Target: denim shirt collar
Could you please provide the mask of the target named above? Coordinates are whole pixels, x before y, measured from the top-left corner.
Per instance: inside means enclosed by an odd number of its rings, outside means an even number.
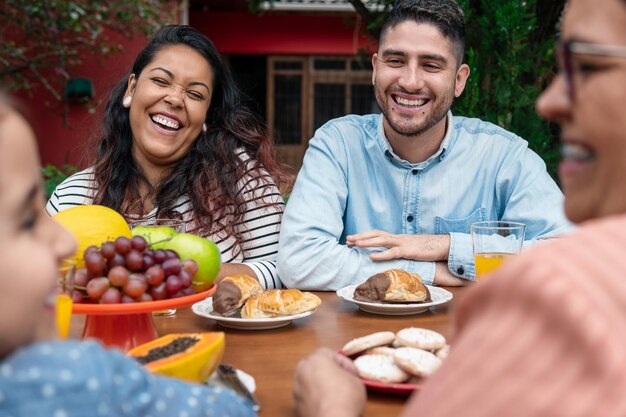
[[[424,161],[417,163],[412,163],[401,158],[394,152],[384,132],[384,128],[383,124],[384,116],[381,114],[378,121],[376,137],[379,143],[382,152],[389,161],[397,165],[410,169],[416,169],[423,170],[433,163],[444,159],[447,151],[451,145],[454,130],[453,127],[453,116],[450,110],[446,115],[446,133],[437,152]]]

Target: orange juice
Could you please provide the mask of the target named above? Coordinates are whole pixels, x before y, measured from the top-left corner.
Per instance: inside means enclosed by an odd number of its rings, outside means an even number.
[[[486,274],[498,268],[505,259],[512,254],[506,253],[479,253],[474,256],[475,262],[476,274],[477,278],[481,278]]]
[[[72,307],[73,302],[71,296],[61,293],[56,296],[55,316],[56,320],[56,324],[59,336],[64,339],[68,337],[69,333],[70,323],[71,319]]]

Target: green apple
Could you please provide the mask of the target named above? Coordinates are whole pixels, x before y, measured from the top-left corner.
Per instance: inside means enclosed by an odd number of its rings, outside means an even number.
[[[166,249],[162,246],[174,237],[178,233],[172,227],[164,226],[137,226],[132,228],[132,232],[133,236],[138,235],[144,237],[151,247],[151,249]]]
[[[203,237],[188,233],[178,233],[170,240],[164,243],[164,249],[171,249],[177,252],[181,260],[190,259],[195,260],[199,268],[193,278],[193,286],[196,291],[203,291],[211,287],[217,276],[220,269],[221,261],[221,254],[216,244],[209,240]]]

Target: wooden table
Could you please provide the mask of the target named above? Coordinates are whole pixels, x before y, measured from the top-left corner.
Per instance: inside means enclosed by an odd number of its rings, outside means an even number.
[[[327,347],[337,351],[351,339],[371,333],[385,330],[396,331],[409,326],[433,329],[449,338],[452,333],[451,313],[464,288],[447,288],[456,296],[449,304],[431,308],[429,312],[405,316],[383,316],[362,312],[353,304],[338,298],[334,292],[316,292],[322,300],[322,305],[313,315],[296,321],[286,327],[271,330],[253,331],[234,330],[221,327],[213,320],[195,315],[189,307],[178,310],[174,316],[153,318],[160,335],[177,332],[192,332],[223,331],[226,335],[226,347],[223,360],[252,375],[256,380],[257,388],[256,395],[261,405],[260,417],[293,416],[292,383],[293,373],[298,362],[319,347]],[[398,415],[407,397],[391,394],[385,394],[369,391],[365,417]],[[70,336],[77,338],[81,336],[84,320],[84,316],[73,316]]]

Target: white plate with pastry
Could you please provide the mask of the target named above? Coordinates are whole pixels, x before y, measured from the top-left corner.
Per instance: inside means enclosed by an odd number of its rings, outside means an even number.
[[[313,314],[315,310],[308,311],[298,314],[265,318],[251,318],[227,317],[213,311],[213,298],[208,298],[192,305],[192,311],[196,314],[200,316],[215,320],[221,326],[234,329],[245,330],[265,330],[278,328],[286,326],[290,324],[295,320],[301,319],[309,316]]]
[[[338,297],[355,304],[363,311],[375,314],[388,315],[407,315],[418,314],[427,311],[431,307],[448,303],[453,297],[452,293],[442,288],[433,286],[426,285],[430,293],[431,301],[425,302],[392,303],[384,302],[380,302],[357,300],[354,297],[354,292],[358,284],[348,286],[336,291]]]
[[[275,289],[265,290],[255,278],[245,274],[236,274],[225,278],[218,284],[212,297],[199,303],[193,304],[192,309],[196,314],[216,320],[222,326],[236,329],[253,330],[262,330],[282,327],[290,324],[293,320],[298,319],[311,315],[321,303],[320,298],[313,293],[300,291],[296,289]]]
[[[449,291],[436,287],[425,285],[419,274],[410,272],[400,269],[392,269],[376,273],[360,284],[348,286],[336,291],[339,297],[350,302],[357,304],[360,309],[369,313],[389,315],[405,315],[416,314],[427,311],[430,307],[448,302],[454,297]]]

